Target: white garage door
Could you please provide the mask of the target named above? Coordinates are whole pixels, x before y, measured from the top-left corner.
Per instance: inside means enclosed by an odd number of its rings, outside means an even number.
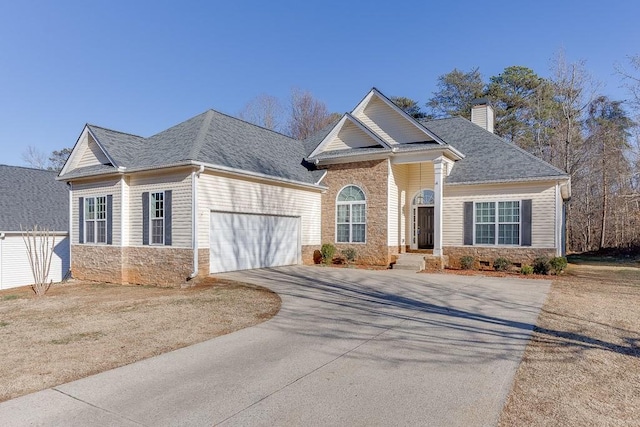
[[[300,235],[300,218],[298,217],[212,212],[210,226],[210,272],[212,273],[297,264],[301,258]]]

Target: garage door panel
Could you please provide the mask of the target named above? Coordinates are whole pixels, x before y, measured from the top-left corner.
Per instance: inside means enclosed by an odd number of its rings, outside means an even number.
[[[277,266],[297,264],[300,258],[300,219],[296,217],[211,212],[210,247],[210,269],[211,273]]]

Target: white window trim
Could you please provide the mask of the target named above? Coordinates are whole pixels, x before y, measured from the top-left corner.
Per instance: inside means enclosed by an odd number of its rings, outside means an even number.
[[[508,200],[483,200],[473,201],[473,246],[486,247],[517,247],[522,246],[522,200],[514,200],[510,199]],[[495,214],[494,229],[494,235],[495,239],[493,244],[489,243],[476,243],[476,205],[479,203],[494,203]],[[499,202],[519,202],[519,222],[499,222]],[[498,243],[499,239],[499,224],[517,224],[519,229],[518,238],[519,236],[518,243],[508,244],[502,244]],[[490,224],[492,223],[480,223],[480,225]]]
[[[349,184],[342,187],[338,192],[336,196],[335,221],[334,220],[335,231],[335,244],[344,244],[363,245],[367,243],[368,228],[367,225],[367,198],[365,192],[360,186],[353,184]],[[349,242],[342,242],[338,241],[338,206],[349,205],[349,214],[350,220],[353,211],[351,208],[352,205],[364,205],[364,214],[365,218],[364,222],[353,223],[355,222],[349,222]],[[338,201],[338,198],[344,189],[352,186],[358,188],[363,194],[365,198],[361,201]],[[356,242],[352,241],[353,237],[353,230],[352,225],[357,225],[364,224],[365,233],[363,242]],[[339,224],[345,224],[344,222]]]
[[[98,195],[96,196],[84,197],[83,204],[84,202],[83,211],[83,228],[84,226],[83,235],[83,244],[102,245],[108,245],[108,231],[107,226],[108,220],[107,195]],[[98,219],[97,216],[97,202],[98,198],[104,198],[105,218],[103,219]],[[104,222],[105,232],[105,238],[104,242],[97,242],[98,234],[98,222]],[[94,200],[94,219],[87,219],[88,210],[87,208],[88,200]],[[94,241],[91,242],[87,241],[88,221],[93,222],[93,231]]]
[[[165,246],[166,224],[166,205],[165,190],[161,191],[150,191],[149,194],[149,245],[154,246]],[[153,220],[162,219],[162,243],[153,243]],[[155,205],[153,202],[153,194],[162,194],[163,207],[162,210],[162,218],[155,217]]]

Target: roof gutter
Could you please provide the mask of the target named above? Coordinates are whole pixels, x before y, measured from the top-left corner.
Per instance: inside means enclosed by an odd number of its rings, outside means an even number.
[[[162,165],[131,168],[118,167],[116,171],[102,172],[98,171],[93,173],[89,173],[85,175],[67,178],[68,177],[57,177],[56,180],[63,181],[68,181],[85,178],[118,175],[126,173],[131,173],[149,171],[156,171],[159,169],[164,169],[194,166],[204,166],[206,169],[223,172],[235,175],[255,178],[268,181],[272,181],[281,183],[285,183],[296,186],[318,190],[326,190],[328,187],[285,178],[275,177],[265,174],[237,169],[193,160],[185,161]]]

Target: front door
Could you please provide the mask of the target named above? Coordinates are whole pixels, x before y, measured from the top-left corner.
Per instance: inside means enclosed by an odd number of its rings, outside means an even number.
[[[434,249],[434,207],[418,207],[418,228],[417,232],[418,236],[418,249]]]

